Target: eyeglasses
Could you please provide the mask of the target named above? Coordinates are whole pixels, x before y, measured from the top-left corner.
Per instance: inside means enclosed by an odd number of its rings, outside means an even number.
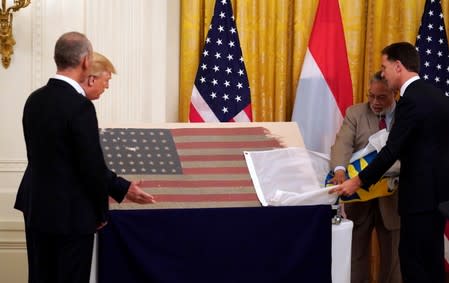
[[[369,100],[373,100],[374,102],[374,100],[383,101],[387,100],[389,98],[385,95],[379,95],[377,96],[372,94],[368,94],[367,96]]]

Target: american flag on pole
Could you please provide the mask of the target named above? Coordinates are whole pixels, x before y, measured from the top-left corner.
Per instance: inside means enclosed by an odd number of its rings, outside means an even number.
[[[214,12],[202,53],[193,88],[190,105],[189,118],[189,122],[248,122],[252,121],[251,99],[248,79],[244,63],[237,30],[230,0],[217,0],[215,4]]]
[[[158,203],[146,206],[138,205],[125,201],[118,205],[111,200],[111,209],[123,209],[138,208],[142,209],[173,208],[226,207],[237,207],[260,206],[244,157],[243,151],[267,150],[283,147],[278,139],[272,136],[269,130],[263,127],[200,127],[186,128],[105,128],[100,130],[100,138],[106,163],[111,170],[130,180],[144,180],[142,186],[144,190],[153,195]]]
[[[449,48],[442,10],[441,1],[435,0],[426,0],[424,11],[422,17],[420,26],[416,41],[416,48],[420,56],[420,77],[425,80],[432,83],[445,92],[446,96],[449,96]],[[446,221],[445,237],[445,266],[446,272],[449,272],[449,225]]]
[[[418,50],[420,57],[420,77],[432,83],[445,92],[446,96],[449,96],[449,49],[443,15],[441,5],[441,1],[435,0],[427,0],[425,6],[419,30],[416,41],[416,49]]]

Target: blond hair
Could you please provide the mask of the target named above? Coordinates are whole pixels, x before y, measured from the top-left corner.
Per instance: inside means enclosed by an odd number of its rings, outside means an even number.
[[[107,58],[103,55],[97,52],[93,52],[93,58],[92,62],[91,75],[95,76],[99,76],[100,75],[104,72],[109,72],[115,74],[116,72],[115,68],[109,59]]]

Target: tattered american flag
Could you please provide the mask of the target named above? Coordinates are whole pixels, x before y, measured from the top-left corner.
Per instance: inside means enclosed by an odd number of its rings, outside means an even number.
[[[248,79],[240,45],[238,34],[232,9],[231,2],[226,0],[217,0],[215,4],[214,12],[202,53],[193,88],[190,105],[189,122],[248,122],[252,121],[251,99]]]
[[[104,128],[100,130],[100,138],[106,163],[111,170],[130,180],[143,180],[143,189],[154,196],[157,202],[153,205],[137,205],[124,201],[121,205],[111,201],[111,209],[130,208],[162,208],[235,207],[260,206],[244,157],[243,151],[265,150],[282,147],[278,139],[271,136],[268,130],[262,127],[237,127],[233,128],[186,128],[164,129],[124,128]]]
[[[425,80],[433,84],[444,91],[447,97],[449,94],[449,48],[443,14],[440,0],[426,0],[424,11],[422,16],[421,23],[417,37],[416,44],[416,48],[420,56],[420,77]],[[446,222],[444,237],[445,247],[445,268],[446,272],[449,272],[449,222]]]

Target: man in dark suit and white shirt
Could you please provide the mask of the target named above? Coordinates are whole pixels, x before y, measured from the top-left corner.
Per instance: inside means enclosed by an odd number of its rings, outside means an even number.
[[[341,185],[329,192],[336,192],[341,195],[351,195],[360,187],[367,188],[378,180],[397,159],[401,161],[398,208],[401,219],[399,253],[402,277],[405,283],[414,282],[426,282],[437,283],[444,282],[444,244],[443,237],[445,220],[438,210],[439,203],[449,200],[449,188],[447,182],[447,175],[449,171],[449,98],[439,89],[419,78],[419,56],[414,46],[406,41],[389,45],[382,50],[382,73],[390,88],[400,90],[401,97],[396,107],[395,122],[390,132],[386,145],[377,156],[358,176],[346,181]]]
[[[23,115],[23,127],[28,159],[28,165],[18,191],[15,207],[24,213],[29,263],[29,282],[89,282],[90,266],[92,257],[94,232],[107,224],[108,194],[122,199],[131,191],[138,194],[131,195],[132,200],[142,203],[150,203],[154,201],[152,196],[142,191],[137,185],[117,176],[106,167],[100,145],[97,119],[95,109],[91,101],[85,97],[85,93],[80,85],[89,75],[92,56],[92,47],[90,42],[82,33],[70,32],[62,35],[56,43],[54,57],[58,72],[46,85],[32,93],[25,104]]]

